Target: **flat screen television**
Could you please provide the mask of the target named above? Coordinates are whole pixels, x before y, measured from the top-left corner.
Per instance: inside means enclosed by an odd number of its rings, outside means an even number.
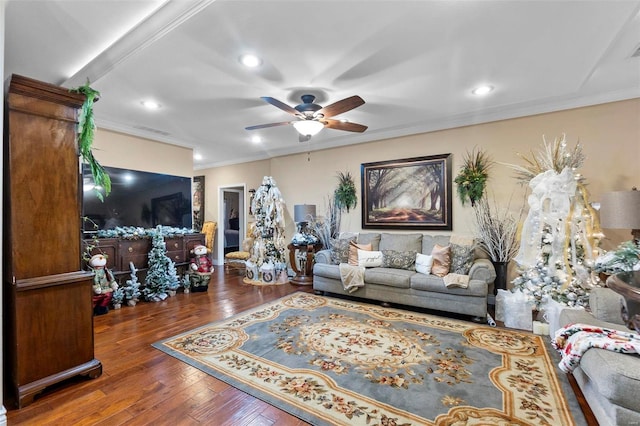
[[[103,230],[112,229],[118,226],[130,226],[150,228],[160,225],[182,228],[192,228],[192,178],[109,167],[104,167],[111,178],[112,186],[110,195],[104,198],[104,202],[100,201],[95,192],[89,164],[83,164],[83,216],[90,220],[83,220],[83,231],[89,233],[99,229]]]

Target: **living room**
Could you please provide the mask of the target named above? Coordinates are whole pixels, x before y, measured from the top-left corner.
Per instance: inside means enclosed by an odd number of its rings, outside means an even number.
[[[355,179],[359,203],[357,207],[343,214],[341,230],[345,232],[366,232],[362,225],[361,184],[361,165],[365,163],[447,154],[451,154],[453,176],[461,167],[466,154],[479,146],[495,161],[488,184],[488,191],[499,206],[516,211],[526,206],[529,189],[516,181],[511,165],[523,165],[523,159],[540,150],[544,140],[550,142],[565,135],[570,146],[580,144],[586,158],[579,172],[586,180],[590,200],[597,203],[606,192],[629,190],[640,182],[637,160],[640,156],[640,87],[632,87],[624,94],[617,97],[593,97],[589,103],[571,102],[571,95],[551,107],[540,105],[530,108],[517,103],[510,113],[508,104],[494,110],[495,119],[488,119],[490,112],[474,122],[473,113],[467,114],[458,123],[453,119],[440,127],[399,136],[387,136],[383,128],[376,132],[375,123],[362,118],[374,118],[366,113],[369,102],[373,110],[379,105],[360,92],[367,103],[359,108],[365,113],[356,120],[370,126],[372,136],[369,140],[342,144],[310,140],[308,147],[301,144],[292,128],[288,143],[295,145],[293,152],[271,156],[269,147],[260,148],[263,156],[257,159],[222,165],[213,165],[193,158],[199,147],[172,144],[160,138],[144,137],[117,130],[116,125],[101,127],[99,118],[94,148],[97,159],[106,166],[183,176],[204,176],[205,187],[204,220],[220,222],[223,215],[220,203],[220,188],[245,187],[245,227],[251,219],[249,212],[249,189],[258,188],[266,175],[274,178],[282,195],[285,207],[285,234],[289,239],[295,234],[294,205],[314,204],[320,216],[326,215],[327,200],[336,187],[338,173],[349,172]],[[465,235],[475,235],[474,210],[453,196],[453,233]],[[255,112],[262,109],[265,116],[255,115],[239,127],[260,123],[284,119],[275,108],[259,101],[260,96],[280,96],[276,93],[261,92],[249,109]],[[629,230],[606,229],[600,247],[610,251],[629,238]],[[250,306],[249,297],[231,286],[241,286],[241,282],[229,280],[224,286],[226,294],[219,296],[228,304],[229,295],[243,300],[243,306]],[[272,298],[271,292],[285,291],[242,287],[255,301]],[[222,237],[217,233],[212,252],[213,263],[219,266],[223,264]],[[452,231],[428,231],[433,234],[450,235]],[[634,69],[639,69],[638,58],[627,58],[635,62]],[[112,320],[100,319],[106,329]],[[555,66],[550,64],[547,70],[551,75]],[[215,145],[215,138],[203,145]],[[244,146],[235,141],[238,152]],[[324,129],[331,136],[336,130]],[[145,309],[145,315],[153,315],[152,311]],[[332,96],[326,103],[338,100]]]

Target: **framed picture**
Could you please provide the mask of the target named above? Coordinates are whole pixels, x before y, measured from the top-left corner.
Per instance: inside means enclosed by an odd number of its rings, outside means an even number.
[[[452,199],[451,154],[439,155],[361,164],[362,212],[362,228],[428,230],[452,230]]]
[[[204,221],[204,212],[205,206],[204,202],[205,190],[205,176],[194,176],[193,179],[192,189],[193,193],[192,199],[193,217],[193,223],[192,227],[196,232],[200,232],[202,228]]]

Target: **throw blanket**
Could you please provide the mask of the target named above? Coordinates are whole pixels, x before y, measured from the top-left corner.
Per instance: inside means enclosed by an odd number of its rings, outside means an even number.
[[[364,274],[365,268],[363,267],[350,265],[346,263],[340,263],[339,266],[340,275],[344,290],[350,293],[352,293],[360,288],[364,286]]]
[[[561,353],[562,359],[559,364],[559,368],[565,373],[572,372],[578,365],[583,354],[590,348],[599,348],[621,353],[640,353],[640,335],[632,332],[627,332],[584,324],[569,324],[568,326],[558,329],[552,342],[553,347]]]

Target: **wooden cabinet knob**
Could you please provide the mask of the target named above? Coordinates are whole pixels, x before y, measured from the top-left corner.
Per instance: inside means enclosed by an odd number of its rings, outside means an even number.
[[[179,244],[176,242],[175,241],[174,246],[176,249],[179,247]]]
[[[132,253],[133,251],[133,247],[129,247],[128,250],[129,253]]]

